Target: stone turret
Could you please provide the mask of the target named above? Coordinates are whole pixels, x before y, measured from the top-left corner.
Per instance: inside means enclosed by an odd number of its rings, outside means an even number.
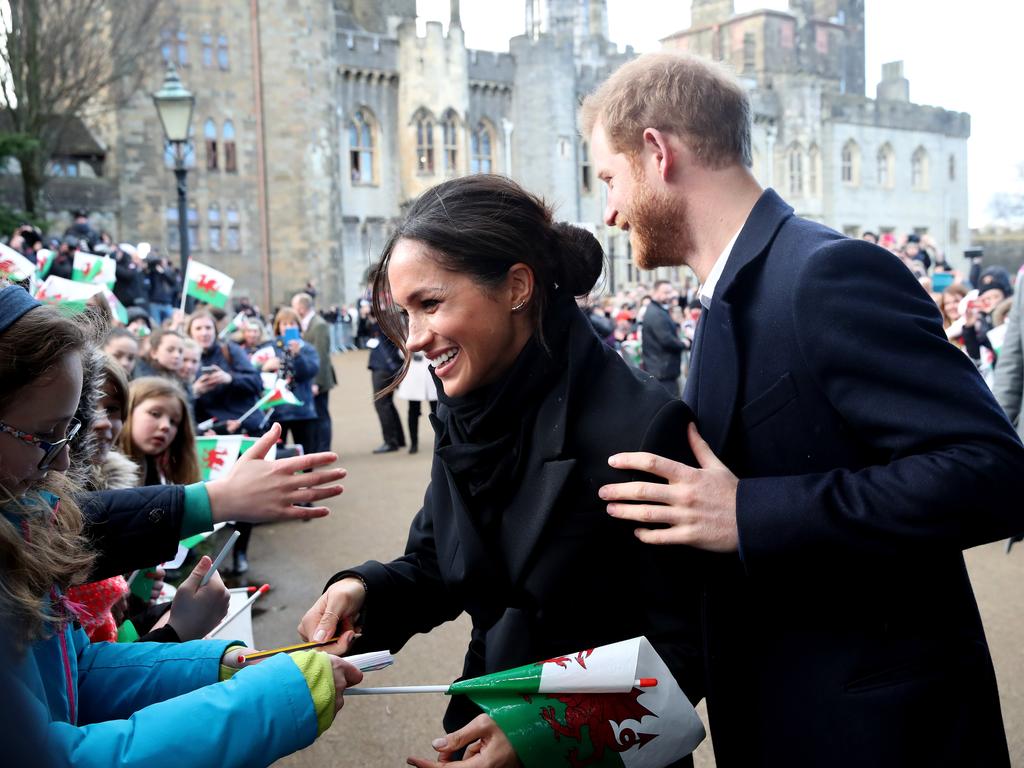
[[[398,28],[399,52],[398,66],[400,73],[398,100],[398,144],[401,172],[401,198],[408,201],[446,178],[466,173],[468,169],[466,127],[469,103],[468,60],[461,26],[452,23],[446,36],[440,22],[427,22],[425,37],[417,36],[415,21],[405,21]],[[455,168],[451,167],[452,152],[446,150],[446,133],[442,124],[447,118],[454,118],[456,127],[454,150]]]
[[[691,7],[691,29],[721,24],[731,18],[734,13],[734,5],[733,0],[692,0]]]
[[[882,81],[878,83],[876,93],[877,100],[881,101],[910,102],[908,79],[904,77],[903,64],[902,60],[883,64],[882,71]]]

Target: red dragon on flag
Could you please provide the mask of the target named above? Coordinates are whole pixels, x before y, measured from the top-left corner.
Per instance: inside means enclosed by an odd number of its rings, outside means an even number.
[[[226,449],[213,448],[203,453],[203,461],[205,468],[212,470],[221,467],[225,464],[225,457],[227,453]]]
[[[205,293],[213,294],[217,294],[218,284],[216,278],[209,277],[205,274],[202,274],[196,284],[198,290]]]

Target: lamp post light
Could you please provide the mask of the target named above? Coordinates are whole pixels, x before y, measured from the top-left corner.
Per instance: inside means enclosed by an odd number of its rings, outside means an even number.
[[[166,141],[173,145],[175,162],[174,170],[177,182],[177,195],[181,269],[183,280],[187,268],[190,246],[188,235],[186,166],[185,161],[195,96],[184,87],[173,64],[169,63],[163,84],[160,90],[153,94],[153,100],[162,125]]]

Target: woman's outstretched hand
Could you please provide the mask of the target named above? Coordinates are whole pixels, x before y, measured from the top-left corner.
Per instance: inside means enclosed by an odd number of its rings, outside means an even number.
[[[276,422],[233,466],[226,478],[210,481],[206,485],[210,501],[213,521],[269,522],[296,519],[307,519],[326,516],[330,510],[324,506],[302,507],[296,505],[302,503],[315,503],[341,494],[344,488],[336,483],[348,474],[343,468],[316,469],[333,463],[338,457],[332,453],[317,453],[270,461],[263,458],[280,437],[281,427]]]
[[[517,755],[505,734],[488,715],[482,714],[461,729],[433,741],[432,746],[438,753],[438,761],[433,761],[421,758],[409,757],[406,764],[419,768],[513,768],[520,765]],[[462,760],[453,761],[450,756],[463,747],[467,747]]]
[[[366,596],[366,592],[361,581],[353,578],[344,578],[330,586],[304,615],[297,629],[300,636],[308,642],[318,642],[336,635],[342,635],[337,642],[323,646],[320,650],[333,654],[343,654],[348,650],[356,636],[354,621],[362,609]]]

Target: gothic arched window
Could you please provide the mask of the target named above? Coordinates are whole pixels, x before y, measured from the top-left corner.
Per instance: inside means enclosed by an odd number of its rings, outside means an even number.
[[[374,139],[375,121],[371,112],[364,108],[355,112],[348,126],[348,135],[350,166],[350,177],[353,184],[373,184],[375,180],[375,144]]]
[[[434,119],[431,113],[424,109],[419,109],[414,118],[416,137],[417,163],[417,172],[422,175],[434,175],[434,142],[433,138],[434,124]]]
[[[491,173],[493,169],[493,132],[488,120],[482,119],[478,124],[471,137],[471,152],[470,173]]]

